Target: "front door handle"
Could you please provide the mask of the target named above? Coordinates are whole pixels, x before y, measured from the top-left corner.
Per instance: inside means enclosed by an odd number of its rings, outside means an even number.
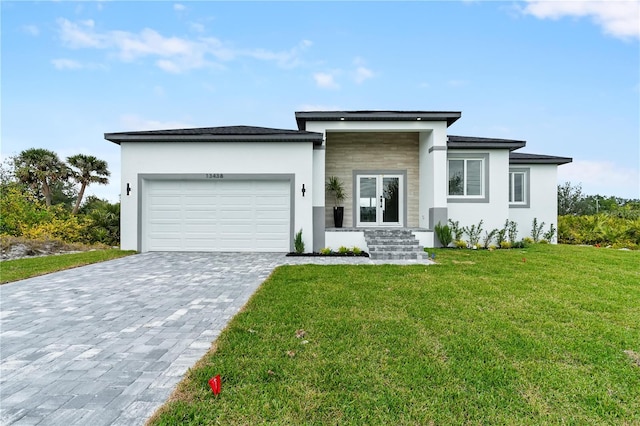
[[[383,198],[384,197],[380,196],[380,208],[383,208]]]

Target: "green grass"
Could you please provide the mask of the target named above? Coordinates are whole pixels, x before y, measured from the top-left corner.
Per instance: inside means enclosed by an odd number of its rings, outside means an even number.
[[[157,425],[194,424],[529,424],[640,424],[640,259],[640,253],[583,247],[536,245],[525,250],[474,251],[468,250],[436,250],[439,266],[286,266],[278,268],[223,332],[212,350],[191,369],[172,397],[149,423]],[[208,388],[207,380],[218,373],[222,376],[222,392],[216,398]],[[305,337],[296,338],[296,330],[305,330]]]
[[[0,263],[0,284],[3,284],[50,273],[54,272],[109,260],[130,255],[136,253],[135,251],[123,251],[116,249],[107,249],[60,255],[55,255],[20,259],[4,261]]]

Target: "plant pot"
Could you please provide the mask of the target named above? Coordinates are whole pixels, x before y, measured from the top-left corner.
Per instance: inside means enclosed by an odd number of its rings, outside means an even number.
[[[334,207],[333,210],[334,220],[334,224],[336,228],[341,228],[343,224],[344,208],[345,207]]]

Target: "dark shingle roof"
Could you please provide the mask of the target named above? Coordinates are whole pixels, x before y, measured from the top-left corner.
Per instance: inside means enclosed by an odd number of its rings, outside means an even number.
[[[510,164],[553,164],[560,165],[570,163],[572,162],[572,158],[568,157],[562,157],[545,155],[524,153],[520,153],[510,152]]]
[[[124,142],[239,142],[312,142],[316,145],[321,145],[324,137],[321,133],[294,130],[278,129],[250,126],[224,126],[218,127],[161,130],[125,132],[115,133],[105,133],[104,138],[118,144]]]
[[[449,111],[393,111],[371,110],[360,110],[358,111],[299,111],[295,113],[297,123],[299,130],[306,130],[306,121],[446,121],[448,127],[461,117],[461,112]]]
[[[526,145],[526,141],[505,139],[487,138],[477,137],[457,136],[449,135],[447,145],[448,149],[496,149],[494,148],[503,149],[508,149],[511,151],[524,147]]]

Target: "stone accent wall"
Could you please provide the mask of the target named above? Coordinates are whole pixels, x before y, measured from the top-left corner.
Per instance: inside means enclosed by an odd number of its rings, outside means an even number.
[[[407,193],[403,196],[407,198],[407,227],[418,227],[419,221],[418,209],[419,183],[419,133],[383,133],[371,132],[337,133],[329,132],[326,136],[326,154],[325,165],[326,177],[337,176],[342,180],[345,186],[346,197],[342,204],[345,206],[343,227],[354,227],[353,218],[353,170],[407,170]],[[334,228],[332,209],[334,205],[334,199],[330,193],[326,193],[326,227]]]

